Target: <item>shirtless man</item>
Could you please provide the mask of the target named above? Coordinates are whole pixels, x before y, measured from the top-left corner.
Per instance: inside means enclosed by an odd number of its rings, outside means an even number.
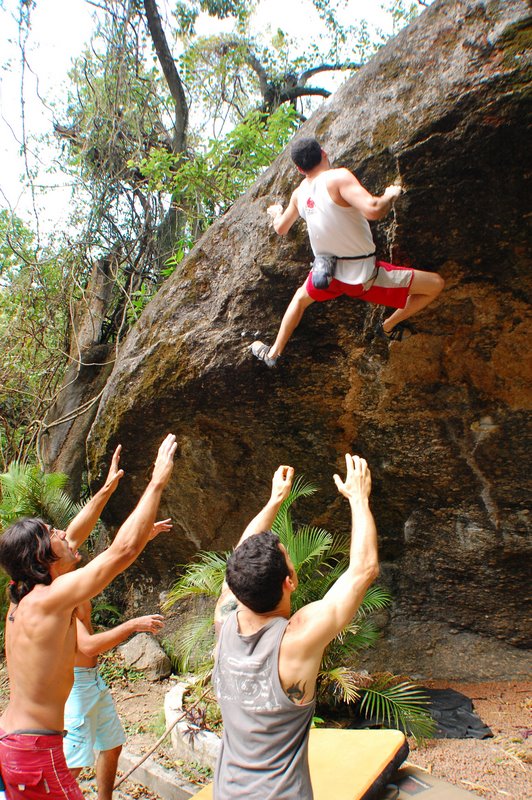
[[[10,577],[10,605],[6,622],[6,655],[10,686],[9,703],[0,720],[0,767],[9,800],[65,800],[82,800],[81,790],[67,768],[63,749],[64,706],[72,686],[76,643],[75,608],[99,593],[119,574],[132,564],[150,539],[162,493],[171,476],[176,448],[175,436],[169,434],[160,446],[150,481],[136,508],[120,528],[111,546],[85,566],[76,570],[80,557],[78,549],[89,535],[109,497],[114,491],[124,472],[119,468],[120,447],[116,449],[105,485],[81,511],[65,531],[58,530],[38,519],[22,519],[7,529],[0,538],[0,563]]]
[[[91,616],[92,603],[88,600],[76,608],[77,650],[74,665],[74,684],[65,705],[65,729],[64,750],[67,764],[74,778],[78,777],[83,768],[93,766],[95,749],[99,752],[96,762],[96,778],[99,800],[111,800],[121,750],[126,738],[109,689],[99,673],[97,665],[99,655],[112,649],[126,640],[132,634],[140,632],[158,633],[162,629],[164,618],[159,614],[148,615],[134,618],[105,631],[94,633]],[[155,523],[150,539],[159,533],[171,529],[170,519]]]
[[[352,526],[349,566],[321,600],[308,604],[291,616],[291,595],[298,585],[298,577],[285,548],[269,530],[282,503],[290,492],[294,472],[292,467],[281,465],[273,476],[271,497],[265,507],[248,525],[227,564],[226,579],[215,612],[218,646],[213,682],[224,720],[222,748],[215,772],[214,800],[263,800],[268,797],[277,800],[313,800],[308,764],[308,735],[314,711],[316,682],[324,649],[330,641],[348,625],[358,609],[368,588],[378,574],[377,533],[369,502],[371,478],[365,459],[346,454],[346,479],[333,475],[337,488],[350,502]]]
[[[275,366],[293,332],[300,322],[307,307],[314,302],[322,302],[344,295],[397,309],[376,327],[376,334],[384,339],[401,340],[406,330],[413,331],[405,321],[435,300],[444,287],[444,281],[438,274],[389,264],[375,259],[375,247],[368,220],[378,220],[387,215],[401,192],[399,185],[388,186],[382,196],[372,196],[348,169],[331,169],[327,155],[315,138],[299,137],[292,145],[291,156],[298,170],[305,178],[293,193],[286,210],[279,203],[266,209],[278,234],[286,235],[300,215],[306,222],[314,256],[336,256],[336,268],[321,288],[317,288],[311,270],[305,282],[296,292],[284,315],[274,344],[270,347],[259,340],[250,345],[252,353],[269,367]]]

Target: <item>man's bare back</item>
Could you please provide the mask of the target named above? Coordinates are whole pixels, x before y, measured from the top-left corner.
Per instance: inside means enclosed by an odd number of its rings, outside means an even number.
[[[10,680],[10,703],[0,721],[0,726],[5,730],[37,729],[62,731],[64,705],[73,684],[73,670],[76,647],[76,623],[72,610],[55,610],[53,614],[49,613],[47,601],[51,586],[36,586],[18,605],[10,604],[6,626],[6,655]]]

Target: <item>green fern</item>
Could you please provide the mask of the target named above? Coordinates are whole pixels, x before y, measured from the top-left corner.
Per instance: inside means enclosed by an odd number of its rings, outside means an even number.
[[[220,554],[213,552],[202,552],[196,555],[196,561],[188,565],[185,573],[171,589],[164,604],[164,610],[168,610],[179,601],[198,595],[210,598],[217,598],[221,592],[225,574],[226,563],[228,554]]]
[[[324,700],[328,695],[332,696],[334,702],[342,701],[346,703],[354,703],[358,701],[360,697],[360,690],[357,673],[347,667],[339,666],[334,666],[332,668],[320,671],[318,675],[318,699]]]
[[[182,625],[178,636],[174,641],[174,653],[180,673],[196,669],[197,667],[212,668],[215,644],[214,621],[214,616],[213,612],[197,615],[187,621]]]
[[[0,525],[5,528],[21,517],[41,517],[59,529],[65,529],[80,509],[80,505],[74,502],[64,490],[69,478],[64,473],[44,473],[38,466],[11,462],[6,473],[0,474],[1,501],[0,506]]]
[[[434,721],[427,711],[427,706],[429,699],[420,688],[408,681],[402,681],[398,683],[396,678],[392,675],[385,675],[375,678],[372,684],[364,689],[360,703],[360,709],[365,716],[373,718],[391,728],[403,729],[417,739],[430,738],[433,734],[436,726]]]

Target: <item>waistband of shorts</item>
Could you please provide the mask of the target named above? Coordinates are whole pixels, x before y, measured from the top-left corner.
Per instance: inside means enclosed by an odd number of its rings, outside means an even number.
[[[38,749],[63,748],[63,741],[66,731],[61,731],[42,729],[17,729],[11,732],[7,732],[0,728],[0,745],[4,743],[24,750]]]
[[[88,668],[90,667],[74,667],[74,687],[82,685],[89,685],[98,683],[100,677],[98,667]]]
[[[88,689],[96,688],[102,691],[107,688],[107,684],[100,674],[98,667],[74,667],[74,681],[72,691],[74,693]]]

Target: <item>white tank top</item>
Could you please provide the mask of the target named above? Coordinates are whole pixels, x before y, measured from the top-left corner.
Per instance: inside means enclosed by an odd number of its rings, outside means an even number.
[[[298,192],[298,210],[301,217],[306,221],[311,245],[314,255],[356,256],[374,253],[375,247],[369,223],[357,208],[340,206],[332,200],[327,187],[327,172],[322,172],[310,182],[307,178],[300,186]],[[352,284],[364,283],[372,276],[375,266],[375,256],[364,259],[356,260],[338,260],[334,277],[345,283]]]

